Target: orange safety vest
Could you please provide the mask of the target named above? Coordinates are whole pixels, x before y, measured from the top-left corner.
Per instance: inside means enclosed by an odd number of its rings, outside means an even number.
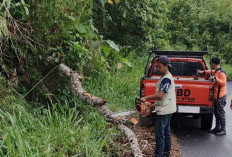
[[[225,94],[226,96],[226,90],[227,86],[226,82],[227,84],[227,79],[225,71],[221,68],[217,69],[216,71],[214,70],[212,70],[213,75],[214,73],[215,79],[215,84],[214,95],[214,99],[217,99],[223,97]],[[211,70],[205,70],[205,74],[207,75],[211,73]]]

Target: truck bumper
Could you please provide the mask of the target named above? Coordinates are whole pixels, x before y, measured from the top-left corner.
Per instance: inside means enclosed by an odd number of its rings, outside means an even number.
[[[192,106],[187,106],[177,105],[177,112],[175,113],[180,114],[178,113],[183,114],[213,114],[214,110],[214,108],[212,107],[208,107]]]

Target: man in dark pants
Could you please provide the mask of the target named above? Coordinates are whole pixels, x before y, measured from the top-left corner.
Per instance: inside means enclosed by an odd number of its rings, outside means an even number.
[[[214,76],[210,76],[209,79],[210,80],[216,79],[215,80],[214,99],[214,112],[216,120],[216,127],[208,132],[211,133],[221,136],[222,135],[226,135],[226,128],[225,130],[226,125],[226,121],[224,108],[226,104],[226,87],[227,79],[225,71],[221,68],[220,63],[220,59],[216,57],[211,59],[213,72]],[[211,70],[207,70],[203,71],[202,70],[198,70],[197,73],[204,73],[207,75],[211,73]]]
[[[156,119],[155,129],[156,143],[155,157],[168,157],[170,156],[171,146],[171,135],[170,122],[172,113],[176,112],[176,103],[175,86],[172,75],[171,74],[168,69],[168,66],[170,66],[168,57],[166,56],[160,56],[157,60],[157,69],[161,76],[160,80],[157,82],[156,87],[156,93],[152,95],[151,95],[141,98],[142,101],[145,101],[149,99],[155,99],[156,101],[155,105]]]

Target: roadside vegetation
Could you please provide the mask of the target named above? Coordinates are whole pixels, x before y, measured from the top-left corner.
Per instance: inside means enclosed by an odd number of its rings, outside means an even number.
[[[143,56],[139,57],[133,54],[131,54],[127,57],[130,62],[131,65],[129,66],[120,63],[116,64],[108,74],[99,76],[100,77],[90,76],[91,77],[85,79],[84,84],[84,85],[88,91],[90,91],[96,95],[105,99],[108,100],[108,105],[111,110],[116,111],[122,111],[124,110],[135,109],[134,102],[135,97],[139,97],[139,90],[141,77],[143,76],[145,67],[146,66],[147,56]]]
[[[10,89],[4,89],[1,86],[1,91],[5,90],[4,96],[1,95],[0,123],[1,127],[0,134],[1,139],[0,144],[0,155],[5,156],[74,156],[78,154],[78,156],[111,156],[110,155],[120,156],[116,150],[120,147],[113,142],[115,138],[120,135],[115,128],[105,121],[104,118],[91,108],[82,103],[78,98],[74,97],[61,102],[51,102],[48,106],[44,105],[39,107],[27,102],[21,94],[14,90]]]
[[[0,4],[0,96],[0,122],[1,126],[0,133],[0,156],[107,156],[120,156],[121,150],[114,140],[121,134],[93,109],[81,101],[71,93],[67,78],[59,74],[57,68],[47,63],[47,57],[52,56],[58,64],[63,62],[82,75],[84,79],[83,86],[85,90],[108,101],[109,108],[115,111],[134,109],[134,98],[139,96],[140,78],[143,74],[148,54],[154,45],[159,49],[178,50],[202,50],[207,44],[213,56],[219,56],[223,61],[223,66],[228,75],[228,79],[232,80],[231,60],[232,38],[232,0],[141,0],[137,1],[125,0],[9,0],[2,0]]]

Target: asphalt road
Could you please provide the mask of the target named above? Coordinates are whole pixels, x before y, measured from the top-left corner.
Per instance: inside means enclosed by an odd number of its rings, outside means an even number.
[[[189,117],[182,118],[178,118],[173,121],[172,124],[172,131],[176,134],[179,139],[179,140],[183,154],[182,157],[232,157],[232,112],[230,109],[230,101],[231,100],[227,99],[227,103],[225,108],[226,114],[226,125],[227,135],[225,136],[218,136],[211,134],[210,134],[205,131],[200,130],[200,120],[195,119],[195,120]],[[227,85],[227,94],[229,97],[229,95],[232,91],[232,82],[228,82]],[[214,120],[212,129],[213,128],[215,127],[215,118]]]

